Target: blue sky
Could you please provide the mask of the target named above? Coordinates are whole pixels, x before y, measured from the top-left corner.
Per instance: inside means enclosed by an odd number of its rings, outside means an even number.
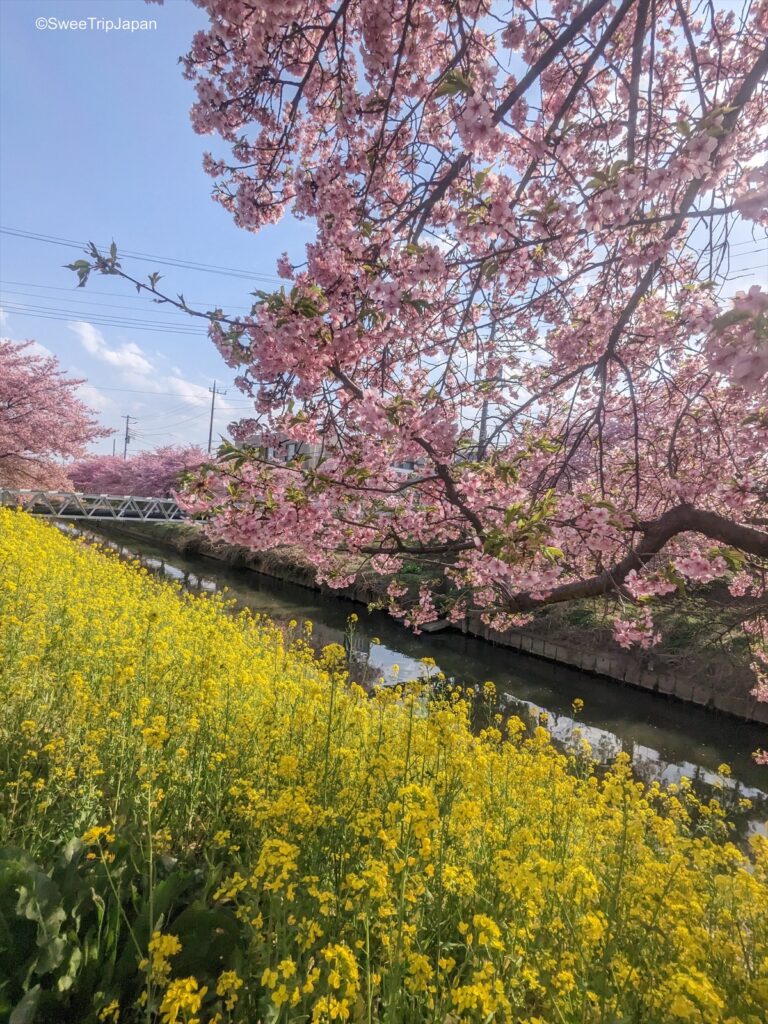
[[[140,0],[0,0],[0,220],[4,228],[75,241],[115,242],[124,250],[245,271],[252,277],[197,271],[126,259],[125,268],[140,276],[159,269],[165,286],[205,305],[218,304],[234,311],[248,303],[252,289],[278,287],[274,261],[286,249],[299,260],[311,226],[288,219],[255,235],[235,227],[229,215],[209,197],[212,181],[201,169],[202,153],[216,141],[193,133],[188,115],[194,92],[177,62],[196,30],[205,24],[204,14],[187,0],[167,0],[163,7]],[[79,257],[79,248],[0,233],[2,335],[17,339],[30,338],[56,355],[66,370],[89,381],[82,394],[107,426],[123,429],[125,413],[136,417],[134,451],[174,442],[206,443],[211,384],[215,378],[230,390],[220,402],[215,431],[248,409],[246,398],[232,386],[232,374],[196,322],[144,300],[121,281],[95,277],[84,290],[74,288],[74,275],[61,266]],[[135,32],[36,28],[37,18],[80,19],[154,19],[156,29]],[[95,447],[111,452],[111,439]]]

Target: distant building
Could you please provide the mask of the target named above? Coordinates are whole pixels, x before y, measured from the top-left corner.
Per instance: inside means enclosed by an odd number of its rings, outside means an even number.
[[[303,457],[303,465],[313,467],[317,465],[323,453],[323,444],[316,442],[312,443],[297,441],[285,435],[269,435],[256,433],[245,438],[243,444],[254,448],[262,459],[277,463],[288,463],[299,456]]]

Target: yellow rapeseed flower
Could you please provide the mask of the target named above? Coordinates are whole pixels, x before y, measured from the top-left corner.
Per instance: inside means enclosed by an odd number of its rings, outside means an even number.
[[[266,618],[240,612],[222,596],[194,597],[22,513],[0,510],[0,819],[3,845],[21,846],[48,868],[65,841],[79,834],[87,848],[83,870],[103,879],[123,850],[136,870],[136,904],[160,886],[172,892],[178,870],[200,879],[196,908],[230,921],[240,960],[212,960],[192,977],[173,927],[185,896],[158,910],[141,964],[141,1010],[101,993],[87,1013],[101,1023],[139,1024],[150,1014],[165,1024],[227,1024],[266,1016],[320,1022],[374,1019],[506,1024],[636,1019],[653,1024],[762,1024],[768,1014],[768,840],[755,834],[746,851],[731,843],[721,800],[700,800],[689,779],[668,787],[640,785],[624,755],[602,773],[590,772],[587,742],[575,755],[556,749],[546,728],[530,731],[518,717],[474,732],[475,694],[456,684],[437,693],[409,684],[378,689],[370,696],[348,682],[345,648],[332,644],[316,658],[303,635],[288,637]]]

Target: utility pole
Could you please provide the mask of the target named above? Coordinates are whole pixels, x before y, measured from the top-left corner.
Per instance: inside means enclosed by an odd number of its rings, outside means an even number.
[[[210,455],[212,444],[212,440],[215,406],[215,400],[217,395],[226,395],[228,390],[217,388],[217,383],[214,379],[213,387],[208,389],[212,395],[210,417],[208,441],[207,451]]]
[[[488,443],[488,433],[487,428],[488,424],[489,404],[487,396],[483,401],[481,412],[477,450],[477,461],[484,461]],[[490,345],[494,346],[496,331],[496,320],[492,318],[491,323],[489,339]],[[500,376],[498,373],[494,379],[498,381]],[[491,304],[491,315],[493,318],[493,307]]]
[[[115,457],[116,453],[116,440],[117,439],[113,438],[113,447],[112,456]]]
[[[130,432],[130,420],[136,421],[136,418],[129,415],[122,416],[126,421],[124,439],[124,449],[123,456],[124,460],[127,459],[127,451],[129,442],[132,438]]]
[[[477,449],[477,461],[481,461],[484,459],[487,446],[487,425],[489,406],[488,398],[484,398],[482,406]]]

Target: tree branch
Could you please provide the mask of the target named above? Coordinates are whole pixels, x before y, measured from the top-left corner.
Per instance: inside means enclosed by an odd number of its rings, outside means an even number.
[[[578,599],[601,596],[619,588],[632,570],[639,570],[675,536],[688,532],[698,533],[744,552],[763,558],[768,558],[768,533],[739,524],[716,513],[698,509],[688,505],[679,505],[669,510],[656,519],[640,526],[642,536],[636,547],[611,568],[586,580],[577,580],[557,587],[545,597],[535,598],[528,593],[512,595],[509,603],[514,611],[528,611],[542,606]]]

